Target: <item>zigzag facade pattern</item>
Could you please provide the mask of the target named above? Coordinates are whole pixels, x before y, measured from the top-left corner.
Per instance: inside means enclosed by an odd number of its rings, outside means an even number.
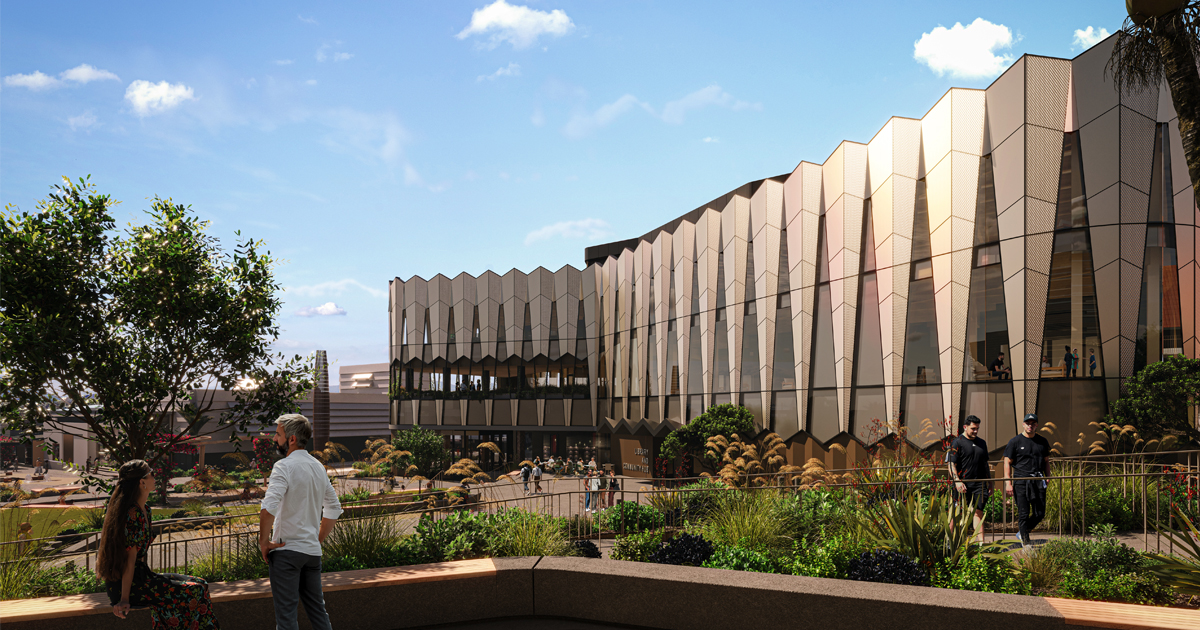
[[[922,119],[891,118],[869,143],[842,142],[823,164],[801,162],[791,173],[746,184],[639,238],[588,248],[586,268],[410,279],[391,282],[392,424],[549,430],[555,427],[592,427],[601,432],[661,434],[720,402],[735,402],[753,409],[759,426],[811,451],[837,443],[861,449],[906,426],[908,439],[922,447],[939,440],[966,413],[984,416],[988,442],[1003,445],[1027,411],[1055,423],[1066,451],[1082,447],[1075,437],[1101,416],[1137,367],[1175,352],[1197,357],[1197,267],[1200,215],[1194,203],[1173,107],[1167,88],[1118,95],[1104,74],[1112,39],[1071,60],[1025,55],[985,90],[952,88]],[[1077,372],[1059,368],[1065,347],[1079,353]],[[996,377],[988,369],[1001,349],[1007,374]],[[468,393],[432,398],[421,390],[456,391],[465,380]]]

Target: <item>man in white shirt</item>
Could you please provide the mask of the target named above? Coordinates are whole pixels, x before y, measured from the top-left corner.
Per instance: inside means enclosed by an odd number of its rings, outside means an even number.
[[[332,529],[342,509],[323,465],[304,450],[312,436],[312,424],[301,414],[287,414],[277,419],[277,429],[274,439],[276,447],[285,457],[274,464],[267,490],[261,505],[259,543],[263,558],[268,564],[278,630],[298,630],[298,604],[303,603],[313,630],[332,630],[325,608],[321,584],[321,545]]]

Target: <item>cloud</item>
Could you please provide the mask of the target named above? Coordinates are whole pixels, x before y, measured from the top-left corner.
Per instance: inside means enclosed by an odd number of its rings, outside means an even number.
[[[318,84],[318,81],[315,79],[310,79],[305,81],[305,84],[310,86],[314,86]]]
[[[683,123],[687,111],[712,106],[719,106],[738,111],[750,109],[762,110],[761,104],[737,100],[718,86],[714,84],[691,93],[678,100],[669,102],[664,106],[661,118],[666,122],[672,124],[679,124]]]
[[[319,22],[315,18],[311,17],[307,17],[302,15],[297,15],[298,20],[304,23],[316,25]]]
[[[408,132],[393,114],[370,114],[346,108],[331,111],[327,117],[327,122],[336,132],[325,137],[325,144],[332,149],[356,155],[365,161],[381,161],[389,163],[399,163],[403,155],[403,146],[408,138]]]
[[[590,241],[596,241],[606,238],[611,235],[608,223],[600,219],[588,218],[579,220],[560,222],[540,228],[527,234],[524,242],[526,246],[542,241],[558,238],[563,239],[577,239],[581,238]]]
[[[301,297],[322,297],[328,295],[340,295],[351,288],[357,288],[376,298],[382,298],[387,296],[387,291],[368,286],[352,278],[348,278],[340,280],[324,282],[319,284],[293,287],[287,287],[286,291]]]
[[[292,65],[295,61],[291,59],[283,59],[281,60],[275,60],[274,63],[281,66]]]
[[[508,66],[500,68],[490,75],[481,75],[477,77],[477,82],[481,82],[485,80],[492,81],[505,76],[521,76],[520,65],[514,62],[509,62]]]
[[[343,308],[339,307],[333,302],[327,302],[319,306],[302,308],[296,311],[296,314],[303,317],[326,316],[345,316],[348,312]]]
[[[138,116],[142,117],[163,112],[173,108],[188,100],[195,100],[193,89],[183,84],[171,84],[166,81],[162,81],[156,84],[143,80],[135,80],[127,88],[125,98],[133,107]]]
[[[331,59],[335,62],[347,61],[355,56],[351,53],[341,52],[332,50],[334,46],[339,46],[343,43],[340,41],[336,41],[332,44],[325,44],[319,47],[315,55],[316,61],[321,62]]]
[[[540,127],[545,124],[545,118],[543,113],[540,107],[536,107],[531,117],[531,123],[535,126]]]
[[[350,53],[340,52],[335,52],[333,55],[333,60],[336,62],[345,61],[350,59],[354,57],[354,54]]]
[[[54,88],[61,86],[62,82],[55,78],[38,71],[29,74],[16,74],[10,75],[4,78],[4,85],[12,87],[24,87],[34,91],[37,91]]]
[[[1073,44],[1075,48],[1082,50],[1088,49],[1111,35],[1105,28],[1096,29],[1090,25],[1085,29],[1078,29],[1074,31],[1074,35]]]
[[[504,41],[510,43],[514,49],[522,49],[533,45],[542,34],[560,37],[570,32],[575,26],[563,10],[556,9],[549,12],[541,11],[518,5],[511,5],[503,0],[497,0],[491,4],[474,11],[469,26],[455,36],[461,40],[473,35],[491,34],[486,47],[494,48]]]
[[[289,339],[277,339],[274,343],[275,346],[282,348],[296,348],[300,346],[300,343],[297,341]]]
[[[720,142],[718,138],[712,137],[706,137],[702,139],[703,144],[704,143],[718,143]]]
[[[967,26],[957,23],[950,29],[940,26],[925,34],[914,44],[914,59],[926,65],[940,77],[947,73],[953,78],[987,78],[999,75],[1014,59],[1011,54],[996,55],[997,50],[1011,48],[1015,40],[1009,27],[989,22],[981,18],[977,18]]]
[[[586,136],[598,129],[607,125],[625,113],[635,108],[639,107],[653,114],[654,113],[651,107],[630,94],[626,94],[613,102],[602,106],[592,113],[577,113],[568,121],[563,131],[570,138],[580,138]]]
[[[78,116],[68,118],[67,123],[73,131],[80,129],[86,129],[96,125],[98,121],[96,117],[90,110]]]
[[[71,81],[83,84],[93,81],[110,80],[120,81],[119,77],[115,74],[109,71],[96,68],[88,64],[82,64],[74,68],[67,70],[60,74],[61,79],[67,81]]]

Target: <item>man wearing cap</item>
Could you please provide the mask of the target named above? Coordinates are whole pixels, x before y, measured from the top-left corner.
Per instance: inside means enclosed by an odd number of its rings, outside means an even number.
[[[964,422],[961,433],[951,444],[946,456],[949,475],[954,484],[956,496],[964,505],[974,509],[974,523],[975,535],[979,542],[983,543],[983,530],[982,526],[985,514],[985,507],[992,490],[988,460],[989,451],[985,440],[979,436],[981,420],[972,414]]]
[[[1006,479],[1006,494],[1015,497],[1017,506],[1018,531],[1022,544],[1027,547],[1032,545],[1029,535],[1045,516],[1046,482],[1044,478],[1050,476],[1049,457],[1050,447],[1047,440],[1036,433],[1038,421],[1036,414],[1027,414],[1024,419],[1024,432],[1014,437],[1008,442],[1004,454],[1004,475]]]

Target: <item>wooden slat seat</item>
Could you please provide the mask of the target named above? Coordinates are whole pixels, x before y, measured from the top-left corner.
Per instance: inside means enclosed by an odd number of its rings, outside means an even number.
[[[322,576],[323,590],[327,592],[495,575],[496,569],[493,561],[487,558],[434,564],[326,573]],[[14,622],[40,620],[112,613],[107,594],[92,594],[5,601],[0,608],[0,624]],[[213,603],[271,597],[269,579],[261,579],[211,584],[209,588]]]
[[[1195,610],[1130,604],[1065,599],[1046,597],[1045,601],[1062,614],[1067,625],[1108,628],[1127,630],[1154,630],[1159,629],[1200,630],[1200,612]]]
[[[1066,378],[1068,371],[1065,365],[1059,365],[1061,366],[1043,367],[1041,369],[1041,378]]]

